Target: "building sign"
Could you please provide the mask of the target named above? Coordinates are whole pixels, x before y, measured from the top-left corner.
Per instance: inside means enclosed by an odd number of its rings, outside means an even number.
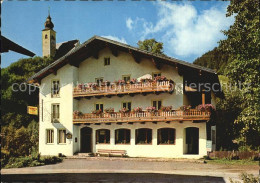
[[[38,108],[33,106],[27,106],[27,113],[33,115],[38,115]]]
[[[207,140],[206,143],[206,150],[209,152],[213,151],[212,150],[212,141],[211,140]]]

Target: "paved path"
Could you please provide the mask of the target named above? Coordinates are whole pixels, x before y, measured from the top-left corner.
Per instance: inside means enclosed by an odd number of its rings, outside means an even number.
[[[237,179],[238,175],[242,172],[246,172],[258,175],[259,170],[258,166],[232,165],[206,164],[200,162],[188,161],[168,161],[126,160],[128,159],[122,160],[118,158],[88,158],[84,159],[65,159],[62,163],[51,165],[35,167],[8,169],[4,169],[1,171],[2,175],[2,180],[7,181],[34,181],[39,180],[43,181],[76,182],[121,182],[187,182],[228,182],[229,177]],[[34,175],[27,175],[32,174]]]

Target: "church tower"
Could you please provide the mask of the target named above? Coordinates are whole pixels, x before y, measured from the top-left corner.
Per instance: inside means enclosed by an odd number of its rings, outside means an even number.
[[[56,32],[53,30],[54,26],[54,25],[51,20],[50,13],[49,14],[44,25],[45,27],[46,28],[42,30],[42,48],[43,56],[48,57],[53,57],[55,56],[56,48]]]

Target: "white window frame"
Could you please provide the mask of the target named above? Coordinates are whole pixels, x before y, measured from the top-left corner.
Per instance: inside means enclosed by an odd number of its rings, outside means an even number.
[[[60,80],[58,79],[53,79],[51,82],[51,95],[53,98],[58,97],[60,97]],[[58,86],[58,90],[57,92],[58,93],[54,92],[54,86],[55,86],[54,82],[58,82],[59,83]]]
[[[53,120],[50,120],[54,123],[55,122],[59,122],[60,120],[60,104],[58,103],[53,103],[51,106],[51,119]],[[57,112],[55,113],[54,112],[53,114],[54,106],[59,106],[58,111],[59,112],[55,111]],[[56,114],[58,115],[56,117]],[[54,114],[55,114],[55,115],[54,117]]]
[[[46,129],[46,144],[54,144],[54,129]],[[50,132],[51,132],[52,130],[52,133],[47,133]]]
[[[58,144],[66,144],[66,129],[58,129]],[[64,136],[64,138],[65,142],[59,142],[61,141],[60,136],[60,132],[63,131],[61,132],[65,131]]]

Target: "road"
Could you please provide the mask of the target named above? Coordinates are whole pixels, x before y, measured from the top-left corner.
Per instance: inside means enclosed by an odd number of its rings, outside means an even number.
[[[51,165],[36,167],[6,169],[2,169],[1,173],[3,182],[103,182],[107,183],[118,182],[126,183],[131,182],[157,182],[170,182],[175,183],[179,182],[212,183],[216,182],[217,183],[229,182],[229,177],[237,179],[241,172],[246,172],[258,175],[259,166],[231,165],[207,164],[196,161],[165,161],[134,159],[126,158],[128,159],[112,158],[88,158],[84,159],[65,159],[62,163]]]

